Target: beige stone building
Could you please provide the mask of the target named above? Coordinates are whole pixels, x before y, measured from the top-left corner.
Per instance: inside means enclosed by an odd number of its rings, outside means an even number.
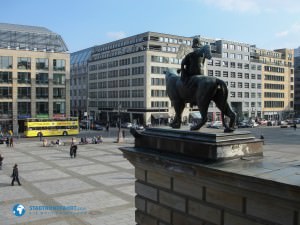
[[[288,118],[292,116],[294,107],[294,49],[279,49],[274,51],[262,49],[255,49],[255,57],[258,61],[262,63],[262,108],[263,118],[270,120],[283,120]]]
[[[0,23],[0,126],[2,132],[12,129],[15,134],[23,131],[25,118],[45,118],[66,117],[70,115],[70,99],[69,95],[70,87],[69,81],[70,79],[70,55],[64,42],[59,35],[43,27],[39,27]]]

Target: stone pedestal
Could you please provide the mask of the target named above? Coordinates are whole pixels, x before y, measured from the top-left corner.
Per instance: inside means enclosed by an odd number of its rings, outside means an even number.
[[[245,156],[262,156],[263,152],[263,143],[261,140],[257,140],[249,131],[230,133],[212,132],[210,133],[194,132],[184,130],[180,130],[157,128],[149,128],[144,131],[139,133],[135,133],[136,138],[135,141],[135,148],[140,149],[146,149],[159,152],[168,153],[185,158],[189,157],[195,160],[210,161],[214,161],[237,158]]]
[[[255,140],[249,132],[226,134],[200,134],[184,131],[169,131],[161,129],[148,129],[142,133],[134,133],[136,137],[135,146],[120,148],[124,155],[135,167],[135,187],[136,224],[141,225],[260,225],[266,224],[271,225],[300,225],[300,180],[297,186],[297,179],[281,182],[276,179],[279,175],[288,174],[287,168],[270,157],[262,158],[262,146],[260,141]],[[294,177],[297,176],[296,172],[292,168],[290,175],[294,172]]]

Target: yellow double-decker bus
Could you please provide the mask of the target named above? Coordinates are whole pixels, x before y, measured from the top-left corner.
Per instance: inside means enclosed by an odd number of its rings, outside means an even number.
[[[50,119],[36,118],[28,118],[26,119],[24,124],[25,128],[24,135],[27,137],[39,137],[46,136],[71,135],[75,135],[79,134],[79,125],[78,118],[76,117],[71,117],[69,118]]]

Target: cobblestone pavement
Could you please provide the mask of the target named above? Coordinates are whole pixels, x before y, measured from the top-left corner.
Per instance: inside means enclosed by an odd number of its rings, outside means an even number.
[[[4,145],[0,145],[0,153],[4,157],[2,170],[0,170],[0,225],[18,224],[39,225],[75,225],[80,224],[89,225],[134,225],[134,168],[122,155],[118,148],[122,146],[132,145],[133,140],[123,144],[114,143],[114,139],[106,139],[104,144],[97,144],[79,145],[76,159],[70,158],[69,151],[69,146],[49,147],[42,147],[42,143],[36,140],[28,141],[19,140],[13,148],[9,148]],[[10,186],[12,169],[15,163],[18,164],[20,181],[23,185]],[[13,214],[13,207],[17,204],[22,204],[26,210],[24,216],[17,216]],[[58,208],[63,205],[66,208]],[[77,206],[72,208],[68,206]]]

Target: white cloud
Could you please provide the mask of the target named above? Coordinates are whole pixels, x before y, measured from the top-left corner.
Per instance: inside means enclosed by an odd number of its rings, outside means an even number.
[[[300,22],[298,22],[293,24],[285,30],[275,33],[275,37],[274,42],[278,44],[278,46],[280,45],[283,47],[292,48],[296,48],[298,45],[299,47],[300,33]]]
[[[299,33],[300,35],[300,23],[295,23],[291,25],[287,30],[281,31],[275,34],[275,36],[280,38],[281,37],[286,37],[292,35],[300,36]]]
[[[205,3],[219,8],[225,11],[247,12],[253,13],[266,12],[282,12],[295,13],[300,12],[300,1],[298,0],[284,0],[286,1],[278,0],[198,0]]]
[[[107,37],[113,40],[116,40],[121,39],[126,37],[126,33],[122,31],[117,31],[119,32],[107,32],[106,35]]]

